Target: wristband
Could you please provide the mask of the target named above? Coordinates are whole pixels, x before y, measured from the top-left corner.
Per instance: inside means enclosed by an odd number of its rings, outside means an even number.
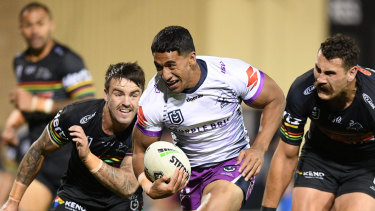
[[[276,211],[277,208],[273,208],[267,207],[262,206],[260,211]]]
[[[103,162],[101,159],[100,162],[95,168],[91,169],[89,169],[90,172],[94,174],[94,173],[98,172],[101,167],[102,167],[103,163]]]
[[[38,98],[38,97],[34,95],[32,98],[31,105],[31,110],[33,113],[36,109]]]
[[[82,161],[86,166],[91,173],[97,173],[99,171],[103,164],[103,161],[90,152],[86,158],[87,159],[82,160]]]
[[[27,186],[21,182],[15,181],[13,184],[12,188],[9,194],[9,199],[14,200],[12,201],[19,202],[21,200],[22,196],[26,190],[27,188]]]
[[[45,100],[44,108],[44,112],[48,114],[50,114],[52,111],[53,104],[53,100],[52,99],[49,99]]]
[[[144,191],[148,194],[151,188],[152,184],[147,178],[144,173],[143,171],[138,177],[138,182],[141,186]]]

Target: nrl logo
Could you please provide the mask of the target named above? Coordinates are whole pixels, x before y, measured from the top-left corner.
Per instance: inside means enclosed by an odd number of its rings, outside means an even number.
[[[183,115],[182,117],[182,113],[180,109],[178,109],[173,111],[172,111],[168,113],[169,120],[170,120],[172,124],[176,125],[180,125],[184,120]]]

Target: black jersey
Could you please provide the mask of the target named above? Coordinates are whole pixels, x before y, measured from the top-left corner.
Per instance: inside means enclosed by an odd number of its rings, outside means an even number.
[[[94,96],[94,90],[92,78],[85,66],[83,61],[80,56],[73,52],[67,47],[56,42],[49,54],[41,60],[37,62],[26,61],[27,51],[17,54],[13,61],[14,68],[14,72],[17,78],[18,86],[40,97],[46,98],[50,98],[57,101],[59,100],[74,99],[80,98],[84,96]],[[30,113],[23,113],[29,125],[32,140],[36,140],[39,136],[48,122],[52,119],[54,115],[50,115],[38,112],[34,112]]]
[[[89,147],[92,153],[111,166],[118,167],[125,156],[132,156],[132,144],[131,135],[136,117],[132,124],[123,132],[113,135],[106,134],[102,129],[102,122],[103,108],[106,102],[102,99],[91,99],[72,104],[66,107],[58,113],[48,126],[49,136],[56,144],[61,145],[72,141],[69,133],[68,128],[74,125],[78,125],[82,127],[89,141]],[[62,180],[62,186],[59,188],[58,195],[62,192],[78,200],[84,201],[88,205],[96,207],[103,207],[108,203],[120,203],[127,199],[121,198],[106,188],[99,182],[93,176],[82,162],[78,155],[77,149],[74,146],[69,163],[68,169]],[[140,187],[136,193],[140,199],[142,192]]]
[[[310,127],[305,137],[304,151],[313,151],[323,156],[342,161],[357,161],[374,157],[375,149],[375,101],[375,72],[370,69],[365,69],[360,67],[356,77],[357,81],[357,89],[355,97],[351,105],[347,108],[341,111],[330,111],[325,101],[320,99],[313,84],[315,80],[314,78],[313,69],[307,72],[296,79],[290,88],[287,98],[287,104],[284,112],[282,124],[280,130],[282,140],[287,143],[293,145],[300,145],[304,134],[304,126],[308,117],[311,121]]]

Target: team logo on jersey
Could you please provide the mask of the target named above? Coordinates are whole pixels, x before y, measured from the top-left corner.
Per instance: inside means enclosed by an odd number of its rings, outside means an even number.
[[[320,109],[316,107],[313,107],[311,115],[312,120],[313,119],[319,119],[320,115]]]
[[[80,119],[80,124],[85,124],[91,119],[95,116],[96,112],[95,113],[87,115]]]
[[[250,66],[247,70],[246,72],[248,76],[248,82],[247,87],[250,87],[251,85],[251,89],[255,87],[257,85],[258,81],[258,76],[256,71],[254,71],[252,66]]]
[[[372,107],[370,108],[375,109],[375,105],[374,105],[373,101],[367,94],[363,93],[362,96],[366,103],[367,103]]]
[[[226,166],[222,169],[227,172],[232,172],[236,170],[238,168],[235,166]]]
[[[348,129],[353,130],[358,132],[359,131],[364,128],[363,127],[360,123],[353,121],[355,120],[350,120],[348,127],[345,129]]]
[[[308,87],[304,90],[303,94],[306,95],[310,95],[315,88],[315,87],[316,86],[312,85]]]
[[[180,109],[179,109],[172,111],[168,113],[169,120],[170,120],[172,124],[179,125],[184,121],[184,119],[182,115],[182,113]]]

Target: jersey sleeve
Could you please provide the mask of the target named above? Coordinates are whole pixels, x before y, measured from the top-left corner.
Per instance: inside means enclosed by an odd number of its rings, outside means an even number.
[[[249,105],[258,97],[262,90],[264,83],[264,75],[261,71],[247,63],[241,60],[237,59],[232,59],[228,62],[224,61],[224,65],[229,67],[225,67],[226,70],[228,70],[229,78],[229,83],[234,89],[245,103]]]
[[[284,112],[282,121],[279,133],[280,136],[283,141],[289,144],[298,146],[302,143],[304,131],[304,127],[306,123],[307,119],[306,109],[307,105],[303,102],[308,102],[308,100],[302,98],[307,96],[303,96],[303,91],[300,91],[296,82],[291,86],[287,96],[286,103],[286,107]]]
[[[94,87],[92,77],[90,73],[86,68],[82,58],[72,52],[68,51],[64,56],[64,58],[61,64],[61,69],[63,73],[62,78],[62,84],[64,88],[69,95],[71,99],[76,99],[81,98],[87,96],[94,96]]]
[[[163,127],[163,117],[162,113],[164,104],[163,96],[164,96],[163,92],[158,88],[156,81],[157,76],[155,76],[149,83],[144,93],[143,93],[139,102],[137,117],[136,127],[143,133],[148,136],[158,137],[161,136]]]
[[[57,145],[61,146],[67,143],[71,140],[70,137],[68,129],[71,125],[69,116],[71,116],[70,111],[69,113],[69,108],[71,107],[67,106],[56,114],[53,120],[47,125],[47,129],[49,133],[50,139],[56,143]]]

